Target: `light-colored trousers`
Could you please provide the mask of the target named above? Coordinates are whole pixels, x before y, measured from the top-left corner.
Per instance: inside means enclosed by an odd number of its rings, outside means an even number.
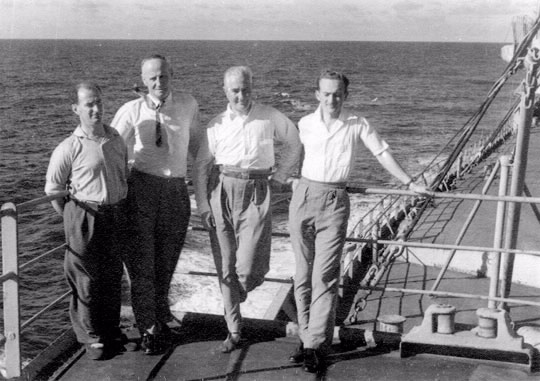
[[[217,239],[219,246],[213,245],[213,254],[223,299],[225,318],[229,332],[241,332],[241,319],[240,304],[247,299],[247,293],[263,283],[269,268],[271,245],[271,230],[270,189],[268,180],[264,179],[251,180],[237,179],[220,174],[218,183],[210,195],[210,204],[216,225],[215,232],[211,232],[211,238]]]
[[[340,271],[341,256],[345,241],[350,208],[349,197],[343,185],[320,183],[302,178],[294,190],[289,211],[289,218],[291,241],[295,255],[296,269],[294,280],[294,291],[298,314],[299,334],[304,347],[317,349],[324,345],[331,345],[335,320]]]

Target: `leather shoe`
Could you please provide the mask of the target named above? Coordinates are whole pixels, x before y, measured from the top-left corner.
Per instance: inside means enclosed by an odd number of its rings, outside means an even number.
[[[101,360],[105,359],[105,345],[102,343],[93,343],[89,344],[86,344],[85,347],[87,355],[90,359],[95,360]]]
[[[116,354],[128,351],[129,352],[137,351],[139,347],[137,343],[129,340],[125,334],[121,334],[121,335],[113,337],[109,345],[108,345],[111,349],[112,353]]]
[[[161,338],[156,334],[152,334],[148,332],[145,332],[142,337],[141,348],[145,355],[155,355],[160,354],[164,352],[164,347],[163,347]]]
[[[304,371],[311,373],[316,373],[321,370],[323,366],[322,361],[319,355],[315,349],[310,348],[306,348],[304,351],[304,368],[303,366]]]
[[[299,343],[294,352],[290,354],[289,361],[290,363],[297,364],[302,363],[304,360],[304,350],[303,343]]]
[[[233,351],[239,347],[240,346],[241,338],[239,334],[234,334],[229,333],[227,337],[222,344],[221,343],[220,349],[222,353],[229,353]]]

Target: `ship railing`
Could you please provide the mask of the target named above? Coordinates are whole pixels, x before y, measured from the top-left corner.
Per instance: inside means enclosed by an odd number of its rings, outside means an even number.
[[[57,305],[68,296],[70,292],[63,294],[27,320],[21,324],[19,288],[20,284],[20,272],[42,260],[64,249],[66,245],[64,244],[50,250],[19,266],[19,255],[18,218],[20,214],[32,210],[37,206],[66,196],[69,192],[64,192],[51,196],[45,196],[15,205],[10,202],[2,204],[1,212],[2,256],[2,263],[3,269],[0,278],[3,289],[3,301],[4,335],[3,339],[4,343],[5,373],[6,378],[20,377],[22,366],[20,345],[21,345],[20,335],[22,331],[48,311]]]
[[[65,248],[65,244],[40,255],[23,265],[18,264],[19,245],[18,230],[18,216],[36,206],[65,196],[66,192],[57,195],[38,198],[18,205],[9,202],[2,205],[1,210],[2,250],[3,272],[0,278],[3,286],[4,312],[5,365],[5,376],[9,378],[20,377],[22,368],[20,349],[20,332],[46,312],[68,296],[69,292],[59,297],[21,325],[20,318],[19,289],[20,285],[20,279],[19,275],[21,270],[54,253]],[[378,245],[391,245],[403,247],[460,250],[475,252],[484,252],[526,254],[540,257],[540,252],[536,251],[507,248],[454,245],[412,242],[397,239],[393,240],[349,237],[345,240],[352,243]],[[436,199],[440,198],[460,200],[467,200],[490,201],[508,203],[540,203],[540,198],[534,197],[508,196],[497,196],[482,194],[466,194],[439,192],[428,192],[427,197]],[[511,303],[540,306],[540,303],[524,300],[517,300],[501,297],[466,294],[425,290],[403,289],[395,289],[401,292],[449,295],[470,298],[494,300]],[[357,188],[349,190],[368,195],[381,195],[407,197],[419,197],[416,193],[404,190],[380,188]],[[287,233],[273,232],[274,237],[288,237]],[[389,291],[395,290],[384,288]]]

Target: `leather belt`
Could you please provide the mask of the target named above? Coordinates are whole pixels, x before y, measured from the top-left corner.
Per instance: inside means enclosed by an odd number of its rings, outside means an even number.
[[[124,207],[126,204],[126,198],[114,204],[99,204],[95,202],[89,201],[83,201],[72,198],[71,199],[74,203],[89,212],[98,213],[105,213],[112,212]]]
[[[250,180],[262,180],[260,179],[268,180],[272,173],[272,169],[245,169],[236,167],[232,167],[220,165],[217,165],[218,168],[221,174],[225,176],[239,179]]]

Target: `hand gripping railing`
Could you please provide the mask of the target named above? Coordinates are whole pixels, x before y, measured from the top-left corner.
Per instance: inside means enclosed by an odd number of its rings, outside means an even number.
[[[47,252],[20,266],[18,262],[19,249],[18,240],[18,217],[19,213],[30,210],[37,205],[49,202],[55,199],[65,197],[68,192],[64,192],[51,196],[46,196],[22,203],[17,206],[13,203],[9,202],[2,205],[1,210],[2,252],[2,258],[3,270],[0,278],[3,288],[3,300],[5,352],[5,376],[8,378],[21,377],[21,369],[20,332],[39,317],[70,294],[69,292],[57,299],[21,325],[20,320],[19,276],[20,270],[55,252],[64,248],[65,244]]]

